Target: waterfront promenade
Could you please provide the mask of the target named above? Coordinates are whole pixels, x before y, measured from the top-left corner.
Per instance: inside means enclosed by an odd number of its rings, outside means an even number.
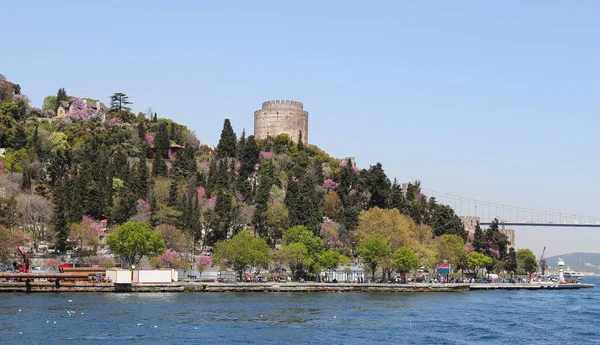
[[[216,283],[190,282],[180,282],[168,284],[123,284],[76,282],[67,282],[58,284],[49,282],[0,282],[0,292],[341,292],[445,292],[468,291],[497,290],[537,290],[593,288],[595,284],[572,284],[538,283],[514,284],[507,283],[475,284],[464,283],[446,284],[412,283],[408,284],[385,284],[375,283],[371,284],[335,283]]]

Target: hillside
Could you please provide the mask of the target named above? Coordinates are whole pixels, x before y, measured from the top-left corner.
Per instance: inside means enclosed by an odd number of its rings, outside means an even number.
[[[572,269],[576,271],[585,272],[596,273],[600,273],[600,253],[583,253],[575,252],[577,253],[572,253],[549,257],[548,256],[547,261],[548,265],[552,268],[558,268],[558,260],[560,256],[565,262],[565,266]]]
[[[198,251],[210,251],[218,241],[226,241],[247,229],[273,249],[285,245],[285,234],[294,226],[303,226],[319,244],[307,251],[313,256],[301,261],[315,270],[319,267],[336,267],[340,256],[355,256],[360,241],[385,239],[382,262],[391,262],[392,251],[405,246],[416,253],[417,264],[434,267],[439,260],[452,257],[466,263],[466,251],[476,250],[489,256],[489,261],[478,261],[477,267],[495,265],[500,269],[507,253],[507,238],[499,232],[497,222],[493,229],[477,232],[473,244],[464,242],[468,237],[463,225],[452,209],[421,193],[419,181],[402,186],[395,179],[391,181],[380,162],[360,170],[352,159],[336,159],[319,148],[283,134],[259,140],[243,132],[239,136],[226,118],[217,147],[203,145],[189,128],[151,112],[134,114],[129,107],[131,102],[124,93],[114,93],[105,106],[99,99],[70,96],[65,89],[59,89],[56,96],[46,96],[42,109],[32,107],[22,88],[0,75],[0,140],[1,146],[0,191],[0,261],[9,262],[14,255],[14,245],[20,245],[39,255],[62,257],[69,252],[69,260],[85,263],[97,263],[112,257],[97,254],[117,247],[116,237],[110,244],[110,234],[121,228],[144,228],[162,235],[144,255],[131,255],[137,259],[146,254],[156,255],[152,264],[188,267]],[[132,264],[131,260],[121,256],[123,264]],[[385,268],[389,277],[393,266]],[[138,224],[132,227],[122,226],[133,222]],[[145,248],[148,244],[142,240],[139,245]],[[456,235],[453,239],[441,235]]]

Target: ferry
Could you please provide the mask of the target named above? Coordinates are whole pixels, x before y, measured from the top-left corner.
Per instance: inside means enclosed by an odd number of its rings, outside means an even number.
[[[565,279],[571,279],[577,281],[583,280],[583,274],[579,272],[576,272],[569,268],[568,268],[563,271],[563,275]]]

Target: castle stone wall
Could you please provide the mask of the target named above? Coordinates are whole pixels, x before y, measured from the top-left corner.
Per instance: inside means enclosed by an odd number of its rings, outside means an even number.
[[[262,109],[255,111],[254,116],[254,136],[258,139],[264,139],[268,136],[273,137],[284,133],[288,134],[293,141],[297,142],[300,133],[302,133],[302,140],[304,145],[308,145],[308,112],[304,111],[302,103],[297,101],[280,100],[268,101],[262,104]]]
[[[465,228],[468,233],[469,238],[473,239],[474,234],[476,226],[480,221],[480,217],[468,216],[459,216]],[[516,234],[514,229],[502,229],[501,227],[500,232],[506,235],[510,243],[508,248],[516,248],[515,245],[516,238],[515,234]],[[482,230],[486,230],[483,227]]]

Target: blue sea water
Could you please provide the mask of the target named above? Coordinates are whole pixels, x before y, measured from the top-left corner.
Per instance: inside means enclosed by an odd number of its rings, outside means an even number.
[[[600,288],[582,290],[494,291],[439,293],[155,293],[124,294],[104,293],[20,293],[0,294],[0,344],[235,344],[380,344],[412,343],[417,344],[600,344]],[[600,284],[599,278],[589,278],[585,281]]]

